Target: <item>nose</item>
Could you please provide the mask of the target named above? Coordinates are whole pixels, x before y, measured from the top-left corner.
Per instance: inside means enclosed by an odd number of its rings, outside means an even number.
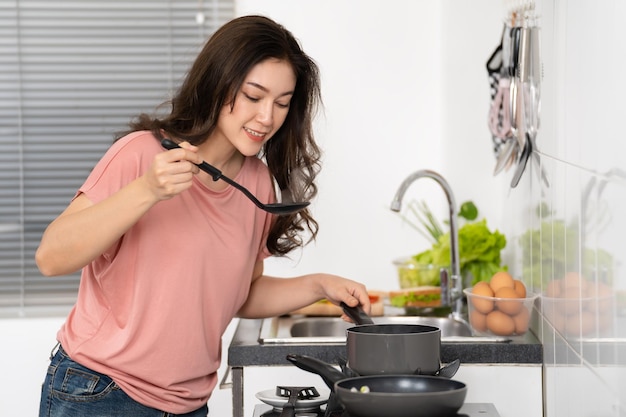
[[[260,104],[258,113],[257,114],[257,120],[261,123],[265,125],[271,124],[273,117],[274,106],[272,102],[264,102]]]

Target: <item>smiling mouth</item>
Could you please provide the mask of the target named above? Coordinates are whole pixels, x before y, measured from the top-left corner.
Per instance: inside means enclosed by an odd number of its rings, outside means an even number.
[[[255,137],[261,138],[265,137],[266,133],[263,133],[252,130],[246,127],[242,128],[249,134]]]

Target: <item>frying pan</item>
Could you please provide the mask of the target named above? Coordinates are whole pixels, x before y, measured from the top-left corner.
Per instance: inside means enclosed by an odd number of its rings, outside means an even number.
[[[464,383],[449,379],[434,376],[414,375],[382,375],[347,377],[331,365],[312,357],[301,355],[289,354],[286,358],[299,368],[320,375],[344,408],[351,416],[362,417],[378,417],[388,415],[396,417],[446,417],[455,415],[462,406],[468,389]],[[368,387],[370,392],[360,392],[363,387]]]

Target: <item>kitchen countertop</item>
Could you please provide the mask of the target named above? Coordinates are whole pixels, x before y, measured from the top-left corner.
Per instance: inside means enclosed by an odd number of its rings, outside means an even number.
[[[338,358],[347,358],[346,344],[288,345],[272,344],[262,345],[258,340],[262,320],[255,320],[241,319],[238,325],[228,350],[228,363],[229,367],[292,365],[286,358],[287,354],[296,354],[312,356],[329,363],[338,364]],[[457,359],[463,364],[543,364],[543,352],[541,343],[530,331],[521,339],[508,342],[441,342],[441,363],[447,363]]]

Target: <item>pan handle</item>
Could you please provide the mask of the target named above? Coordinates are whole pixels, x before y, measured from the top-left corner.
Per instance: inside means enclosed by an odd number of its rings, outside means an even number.
[[[340,371],[335,368],[331,365],[316,358],[304,355],[288,354],[285,358],[299,368],[304,370],[310,372],[320,375],[331,391],[334,391],[334,386],[337,381],[346,379],[346,376]]]

